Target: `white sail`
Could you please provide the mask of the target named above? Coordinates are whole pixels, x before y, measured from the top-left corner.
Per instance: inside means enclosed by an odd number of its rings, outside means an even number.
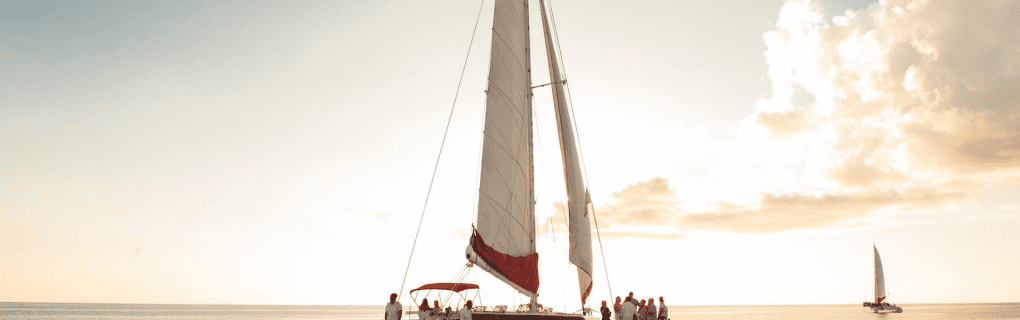
[[[477,222],[467,252],[468,259],[525,294],[536,296],[539,284],[537,254],[535,248],[535,224],[533,186],[532,124],[528,5],[526,0],[497,0],[495,4],[484,130],[480,179]]]
[[[587,209],[590,199],[584,184],[571,118],[563,88],[563,81],[559,68],[545,7],[544,1],[540,1],[542,19],[553,94],[553,100],[557,122],[568,199],[569,241],[570,239],[569,261],[577,266],[581,303],[584,304],[592,288],[592,272],[593,268],[592,255],[591,230]]]
[[[875,302],[880,303],[885,299],[885,292],[884,275],[882,263],[878,252],[876,247],[873,246],[874,252],[875,276]]]

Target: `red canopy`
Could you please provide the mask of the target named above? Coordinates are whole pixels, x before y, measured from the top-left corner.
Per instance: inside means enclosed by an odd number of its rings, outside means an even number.
[[[416,291],[423,290],[446,290],[450,291],[459,292],[466,290],[473,289],[477,289],[480,287],[476,284],[462,283],[434,283],[430,284],[427,284],[415,289],[410,290],[411,294]]]

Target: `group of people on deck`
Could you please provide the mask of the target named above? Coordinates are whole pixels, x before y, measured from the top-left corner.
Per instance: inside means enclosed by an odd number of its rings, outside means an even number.
[[[659,307],[656,307],[654,298],[638,301],[633,297],[634,293],[630,292],[625,301],[621,299],[618,295],[612,310],[607,307],[607,302],[603,300],[601,310],[602,320],[670,320],[667,306],[664,301],[663,297],[659,296]]]
[[[452,313],[451,307],[441,308],[438,300],[434,300],[434,307],[430,308],[427,299],[423,299],[422,304],[418,306],[419,310],[419,319],[424,320],[438,320],[448,316]],[[402,306],[397,300],[397,294],[393,292],[390,296],[390,301],[385,308],[385,320],[401,320]],[[471,311],[473,307],[473,301],[467,300],[463,308],[457,311],[460,320],[471,320],[472,316]]]
[[[662,296],[658,297],[659,304],[657,308],[654,298],[639,301],[634,298],[634,293],[630,292],[624,301],[618,295],[612,310],[607,306],[607,302],[603,299],[601,308],[602,320],[670,320],[668,309]],[[449,316],[452,311],[450,307],[443,309],[439,306],[439,301],[434,301],[433,307],[429,307],[427,299],[423,299],[422,304],[418,306],[421,320],[438,320],[445,316]],[[402,312],[402,305],[397,301],[397,294],[393,292],[390,296],[390,302],[385,305],[385,320],[401,320]],[[463,308],[456,312],[460,320],[471,320],[473,304],[471,300],[467,300]]]

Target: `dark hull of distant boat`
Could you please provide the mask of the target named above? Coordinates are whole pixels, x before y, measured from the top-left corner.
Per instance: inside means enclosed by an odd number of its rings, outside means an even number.
[[[883,302],[882,303],[872,302],[864,302],[863,305],[865,307],[870,307],[874,313],[902,313],[903,311],[901,307],[900,307]]]

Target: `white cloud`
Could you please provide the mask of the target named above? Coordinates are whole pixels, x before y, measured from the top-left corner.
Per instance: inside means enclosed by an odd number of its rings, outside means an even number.
[[[656,213],[683,216],[679,221],[695,227],[755,232],[821,226],[892,208],[909,210],[942,206],[969,201],[989,182],[1000,179],[1015,181],[1020,174],[1020,71],[1019,1],[1005,1],[891,0],[827,20],[813,2],[798,0],[784,4],[774,30],[765,34],[767,70],[772,83],[772,95],[757,102],[757,111],[741,122],[739,138],[718,154],[724,161],[695,182],[678,185],[680,190],[697,190],[691,193],[681,192],[668,209],[661,198],[619,198],[609,206],[614,214],[643,215],[641,208],[656,207]],[[617,195],[625,194],[653,181],[631,185]],[[663,179],[660,189],[672,191]],[[689,210],[679,210],[683,203]]]

